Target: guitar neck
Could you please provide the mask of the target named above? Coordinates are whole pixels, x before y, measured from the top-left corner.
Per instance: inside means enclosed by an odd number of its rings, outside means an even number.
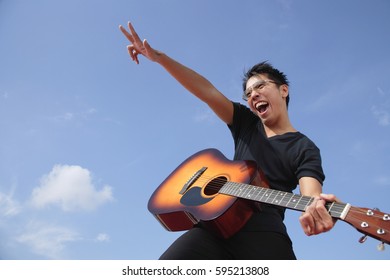
[[[313,202],[314,198],[309,196],[304,196],[282,191],[278,190],[260,187],[241,183],[230,182],[226,182],[219,191],[219,193],[241,198],[277,206],[299,211],[304,211]],[[350,208],[350,204],[334,202],[328,202],[325,206],[331,216],[338,219],[344,219]]]

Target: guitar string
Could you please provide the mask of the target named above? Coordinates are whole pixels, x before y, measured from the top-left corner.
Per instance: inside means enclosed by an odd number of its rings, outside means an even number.
[[[206,186],[207,189],[218,192],[226,183],[232,183],[249,188],[250,187],[255,187],[260,189],[260,190],[273,192],[272,191],[278,192],[279,190],[245,183],[241,183],[229,181],[225,176],[213,177],[204,175],[197,179],[197,181],[204,184],[208,184],[210,186]],[[286,193],[290,195],[295,195],[304,199],[304,203],[300,205],[309,205],[312,201],[306,201],[307,199],[312,200],[312,197],[304,196],[297,194],[292,193],[283,191],[280,191]],[[382,219],[386,213],[372,209],[373,213],[370,217],[378,218]],[[349,211],[351,213],[355,213],[362,214],[366,215],[366,210],[355,207],[352,207]],[[340,214],[345,207],[345,203],[339,202],[335,205],[339,208]],[[337,205],[341,203],[343,205]],[[338,212],[337,209],[334,211]]]
[[[302,211],[304,209],[311,204],[314,199],[313,197],[299,195],[292,193],[269,188],[261,187],[254,185],[247,184],[243,183],[238,183],[229,181],[223,176],[209,178],[211,177],[203,176],[197,179],[200,183],[208,183],[208,185],[205,189],[211,190],[217,192],[224,186],[228,183],[233,183],[239,186],[246,188],[248,192],[254,191],[253,187],[257,188],[258,192],[269,192],[268,196],[265,197],[263,201],[259,198],[259,194],[262,199],[265,194],[259,193],[253,195],[250,199],[257,201],[263,202],[265,203],[269,202],[271,204],[278,205]],[[287,203],[282,201],[284,197],[279,200],[276,198],[281,194],[291,196]],[[332,211],[340,214],[344,208],[334,204]],[[238,197],[246,198],[242,195]],[[291,199],[295,196],[295,200]],[[275,198],[279,203],[275,202]],[[233,191],[232,195],[236,194]],[[268,201],[272,201],[274,203],[271,203]],[[298,206],[301,209],[297,209]],[[207,194],[207,191],[204,192]],[[291,205],[295,205],[294,207]]]

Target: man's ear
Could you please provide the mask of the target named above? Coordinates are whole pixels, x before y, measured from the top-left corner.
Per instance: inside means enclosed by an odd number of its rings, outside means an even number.
[[[287,97],[289,94],[289,89],[288,85],[284,84],[283,83],[280,87],[280,92],[281,90],[282,97],[287,98]]]

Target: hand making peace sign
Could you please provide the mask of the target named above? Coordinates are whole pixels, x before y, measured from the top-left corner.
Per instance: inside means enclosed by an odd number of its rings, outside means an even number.
[[[145,38],[142,42],[141,40],[130,22],[128,22],[128,26],[130,33],[121,25],[119,27],[122,32],[126,37],[132,44],[127,46],[128,52],[132,59],[132,60],[136,62],[136,64],[139,64],[138,55],[141,54],[147,58],[152,61],[156,61],[159,53],[150,46],[146,39]]]

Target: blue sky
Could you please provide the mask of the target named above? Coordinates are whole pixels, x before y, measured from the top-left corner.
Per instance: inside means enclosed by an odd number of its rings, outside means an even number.
[[[233,142],[226,126],[216,118],[206,106],[189,94],[157,65],[142,58],[140,65],[133,64],[126,52],[127,43],[117,26],[131,20],[142,38],[147,38],[152,46],[163,51],[207,77],[217,88],[234,101],[241,101],[241,79],[244,70],[258,62],[267,60],[286,73],[290,81],[290,116],[296,128],[310,137],[321,149],[326,177],[324,192],[334,193],[344,201],[360,207],[376,207],[390,213],[390,105],[389,54],[390,4],[387,0],[337,1],[242,0],[238,1],[175,0],[159,1],[102,1],[0,0],[0,259],[156,259],[181,233],[166,232],[147,210],[147,202],[153,191],[182,160],[200,150],[211,147],[219,149],[230,159],[233,154]],[[361,234],[341,220],[331,232],[306,238],[297,221],[300,213],[288,210],[286,221],[298,259],[390,259],[390,249],[380,252],[376,250],[377,240],[369,239],[364,245],[357,242]]]

